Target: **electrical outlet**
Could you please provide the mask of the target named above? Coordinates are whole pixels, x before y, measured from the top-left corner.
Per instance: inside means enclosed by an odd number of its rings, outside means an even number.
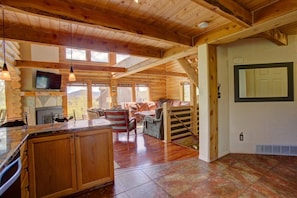
[[[244,136],[242,131],[239,136],[239,140],[242,141],[244,140]]]

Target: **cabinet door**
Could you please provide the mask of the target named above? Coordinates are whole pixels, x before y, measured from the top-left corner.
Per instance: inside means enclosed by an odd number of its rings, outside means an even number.
[[[63,195],[74,193],[76,189],[76,177],[74,147],[74,139],[72,134],[62,134],[64,135],[59,135],[43,137],[39,137],[28,140],[28,147],[29,169],[29,179],[30,197],[60,197]]]
[[[114,181],[114,176],[113,153],[112,134],[111,129],[102,129],[100,130],[96,130],[76,133],[75,136],[76,156],[77,172],[77,183],[80,190],[96,186]]]

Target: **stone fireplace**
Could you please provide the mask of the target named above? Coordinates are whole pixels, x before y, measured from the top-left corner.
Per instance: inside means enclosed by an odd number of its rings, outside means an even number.
[[[52,116],[56,114],[62,115],[63,114],[62,105],[62,97],[60,96],[54,96],[47,95],[43,96],[29,96],[23,97],[22,103],[23,107],[23,111],[27,113],[28,117],[28,124],[31,125],[43,124],[52,122]]]
[[[62,106],[54,106],[52,107],[44,107],[36,108],[36,125],[43,124],[52,123],[53,121],[53,117],[56,115],[62,115]]]

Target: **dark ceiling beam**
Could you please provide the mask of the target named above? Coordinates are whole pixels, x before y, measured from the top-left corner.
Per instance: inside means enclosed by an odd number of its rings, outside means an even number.
[[[286,35],[277,29],[282,23],[277,24],[277,18],[287,15],[296,11],[297,4],[297,0],[278,1],[254,12],[250,12],[240,5],[234,1],[210,0],[191,0],[198,4],[207,8],[211,10],[232,21],[233,22],[229,24],[195,38],[195,43],[196,45],[207,42],[208,43],[215,43],[220,44],[234,41],[238,39],[245,38],[256,34],[256,32],[260,33],[265,38],[278,45],[287,45],[288,40]],[[275,24],[275,26],[271,25],[268,28],[268,24]],[[219,43],[215,40],[221,40]],[[265,27],[261,28],[258,27]]]
[[[207,39],[207,43],[217,45],[229,43],[233,42],[237,40],[253,36],[279,27],[288,24],[295,22],[297,17],[297,10],[295,11],[289,12],[283,15],[267,20],[263,19],[263,21],[259,21],[252,26],[248,28],[244,28],[240,27],[238,28],[242,28],[242,29],[238,31],[234,31],[230,32],[222,30],[220,34],[218,36],[218,32],[214,32],[206,34],[196,38],[195,41],[196,45],[200,44],[205,43],[205,39]],[[236,23],[233,27],[237,27]]]
[[[297,9],[297,1],[295,0],[279,0],[281,1],[277,1],[274,3],[255,11],[254,14],[254,24],[256,24],[271,20],[280,16],[285,15],[291,12],[295,12]]]
[[[239,4],[235,1],[231,0],[192,0],[194,2],[205,8],[209,9],[209,10],[218,14],[243,27],[248,27],[252,25],[252,13],[248,10]]]
[[[33,68],[52,69],[68,69],[68,71],[70,67],[70,63],[58,63],[46,62],[32,61],[20,60],[16,60],[15,62],[15,66],[19,68]],[[94,66],[84,64],[80,64],[74,63],[72,65],[75,71],[76,70],[92,71],[115,72],[126,72],[126,68],[119,67],[103,66],[94,65]]]
[[[57,32],[53,30],[37,29],[27,26],[20,24],[16,24],[5,21],[5,37],[8,39],[24,41],[54,45],[61,46],[65,46],[92,50],[106,52],[115,52],[125,54],[129,54],[139,56],[158,58],[161,58],[161,56],[163,49],[158,48],[149,46],[145,46],[137,44],[121,42],[122,41],[104,39],[96,37],[90,37],[67,33],[68,32]],[[0,30],[0,36],[3,37],[3,32]],[[2,28],[2,22],[1,20],[0,25]],[[72,36],[72,41],[70,40]]]
[[[96,9],[83,7],[76,4],[71,3],[71,1],[51,0],[42,0],[44,1],[36,0],[17,0],[19,1],[11,0],[0,0],[0,4],[35,14],[60,19],[74,21],[92,25],[101,28],[105,28],[120,32],[127,32],[127,34],[140,36],[159,41],[161,40],[177,44],[191,46],[192,42],[191,38],[184,36],[172,31],[164,29],[164,27],[159,27],[141,22],[134,18],[130,18],[121,16],[113,12],[104,10],[99,8]]]
[[[189,76],[185,73],[175,72],[164,71],[156,70],[144,70],[146,71],[141,71],[137,73],[148,75],[161,76],[168,76],[183,77],[187,77]]]

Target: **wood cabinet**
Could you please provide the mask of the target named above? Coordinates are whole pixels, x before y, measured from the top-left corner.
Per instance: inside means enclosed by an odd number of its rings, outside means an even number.
[[[113,182],[114,178],[113,159],[112,136],[111,128],[106,128],[105,129],[77,132],[73,133],[50,135],[51,136],[33,138],[28,140],[28,149],[30,181],[30,197],[59,197],[67,195],[89,188],[101,185],[109,182]]]
[[[20,150],[20,155],[22,166],[21,177],[21,198],[29,198],[29,181],[28,176],[29,178],[28,171],[28,165],[27,148],[27,142],[25,142],[21,145]]]
[[[114,181],[114,172],[113,153],[112,134],[111,129],[105,129],[100,131],[93,131],[76,133],[75,136],[76,161],[77,169],[77,184],[79,190],[85,189],[110,182]]]
[[[28,140],[28,151],[29,165],[30,197],[43,197],[47,196],[52,197],[56,197],[66,195],[75,192],[76,188],[76,172],[75,168],[74,145],[74,141],[73,134],[65,134],[59,135],[33,138]]]

